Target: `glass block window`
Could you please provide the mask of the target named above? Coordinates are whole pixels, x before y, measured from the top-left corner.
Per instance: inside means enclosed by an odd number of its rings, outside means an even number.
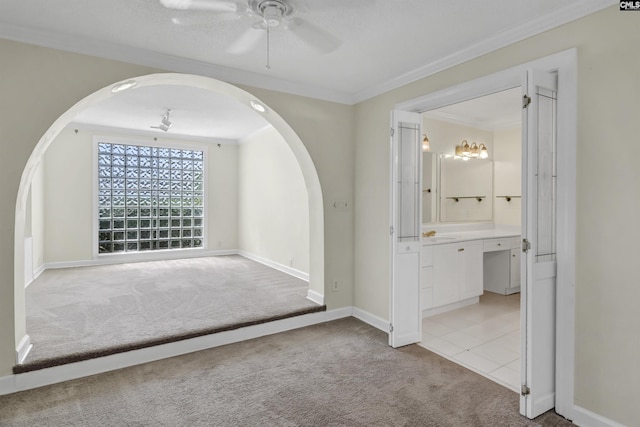
[[[98,146],[98,210],[99,214],[98,249],[99,254],[203,247],[204,172],[203,151],[119,144],[100,142]]]

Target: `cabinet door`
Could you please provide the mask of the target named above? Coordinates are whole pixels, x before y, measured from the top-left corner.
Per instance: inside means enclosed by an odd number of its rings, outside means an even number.
[[[462,246],[458,244],[444,244],[433,246],[433,306],[435,307],[459,301],[459,287],[461,266],[459,264],[458,250]]]
[[[460,282],[460,292],[459,299],[461,300],[482,295],[483,291],[483,243],[480,241],[474,241],[472,242],[466,242],[460,246],[465,250],[458,252],[458,256],[460,265],[460,272],[462,276]]]
[[[423,267],[421,270],[421,309],[423,310],[428,309],[433,307],[433,267],[429,266],[430,267]]]
[[[510,256],[510,287],[515,288],[520,286],[521,258],[521,248],[512,248]]]

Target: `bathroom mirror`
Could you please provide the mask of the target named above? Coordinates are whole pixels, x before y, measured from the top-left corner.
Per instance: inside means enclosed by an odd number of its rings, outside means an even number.
[[[440,153],[423,152],[423,223],[450,222],[480,222],[493,221],[493,162],[489,160],[481,160],[473,159],[465,161],[447,156]]]

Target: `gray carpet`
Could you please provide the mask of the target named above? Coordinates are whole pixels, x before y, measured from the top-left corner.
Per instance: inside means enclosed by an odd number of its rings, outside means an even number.
[[[396,350],[388,347],[386,334],[352,318],[348,318],[120,370],[73,381],[0,397],[0,426],[322,426],[566,426],[573,425],[551,411],[532,421],[518,415],[518,395],[480,376],[415,345]]]
[[[203,335],[326,309],[306,299],[308,283],[240,256],[223,256],[178,260],[138,263],[45,271],[26,291],[27,319],[27,330],[34,346],[24,363],[15,367],[13,372],[18,373]]]

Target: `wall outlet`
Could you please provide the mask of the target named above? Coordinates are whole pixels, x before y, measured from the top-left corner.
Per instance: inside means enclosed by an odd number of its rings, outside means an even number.
[[[331,289],[333,293],[339,291],[339,284],[338,280],[333,280]]]

